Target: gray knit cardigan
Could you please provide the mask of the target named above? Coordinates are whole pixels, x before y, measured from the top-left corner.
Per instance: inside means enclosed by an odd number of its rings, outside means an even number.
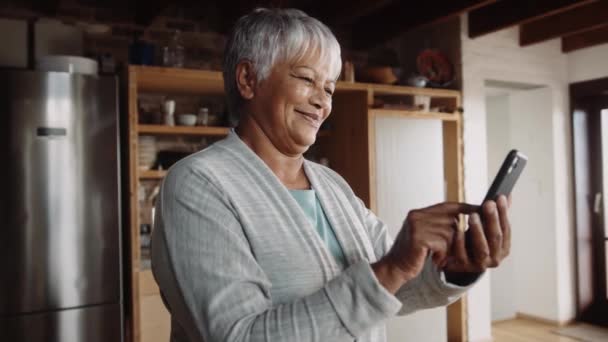
[[[370,265],[387,253],[392,243],[386,227],[355,195],[347,183],[333,170],[306,160],[304,168],[343,249],[348,265],[346,269],[341,269],[296,201],[269,168],[235,133],[231,132],[227,138],[179,162],[171,168],[163,182],[157,205],[155,224],[152,239],[152,269],[172,319],[171,342],[200,341],[210,342],[237,341],[345,341],[382,342],[386,340],[385,321],[396,314],[407,314],[421,309],[446,305],[457,299],[467,288],[446,283],[442,274],[429,260],[419,276],[405,285],[394,295],[385,290],[374,275]]]

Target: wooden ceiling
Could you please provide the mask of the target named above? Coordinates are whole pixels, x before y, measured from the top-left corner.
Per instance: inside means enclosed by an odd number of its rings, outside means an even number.
[[[520,26],[520,46],[526,46],[561,37],[563,51],[568,52],[602,43],[608,42],[608,0],[427,0],[421,1],[387,0],[206,0],[68,0],[85,5],[110,8],[121,14],[127,13],[132,20],[141,25],[147,25],[171,8],[183,7],[182,13],[203,12],[212,9],[214,14],[220,18],[215,20],[216,25],[213,29],[226,33],[237,18],[256,7],[292,7],[301,9],[324,22],[337,32],[349,32],[354,49],[368,49],[381,44],[411,29],[468,13],[468,31],[471,39],[493,32],[515,26]],[[47,13],[52,12],[63,0],[21,0],[38,4]]]
[[[469,12],[468,19],[469,37],[474,38],[509,27],[520,26],[519,46],[527,46],[560,37],[563,52],[568,52],[608,42],[608,0],[503,0]]]

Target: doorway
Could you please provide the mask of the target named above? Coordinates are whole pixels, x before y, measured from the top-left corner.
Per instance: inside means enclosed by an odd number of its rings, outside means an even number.
[[[487,183],[491,183],[507,153],[512,149],[517,149],[529,157],[528,163],[513,191],[513,204],[510,211],[512,234],[511,254],[500,266],[490,271],[491,293],[491,313],[493,322],[507,320],[523,316],[538,318],[550,321],[558,321],[558,290],[557,286],[558,270],[555,263],[556,247],[555,202],[553,146],[553,96],[551,88],[541,85],[517,83],[494,80],[485,80],[488,176]]]
[[[573,137],[576,215],[577,292],[577,318],[582,321],[608,327],[608,230],[606,216],[608,206],[605,198],[608,193],[608,78],[570,84],[570,91]]]

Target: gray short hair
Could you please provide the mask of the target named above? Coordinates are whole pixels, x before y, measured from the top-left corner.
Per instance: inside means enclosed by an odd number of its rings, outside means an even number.
[[[341,67],[340,46],[337,40],[329,28],[318,20],[297,9],[274,9],[258,8],[238,20],[227,42],[224,54],[223,70],[224,84],[230,115],[238,115],[241,99],[236,83],[236,65],[243,60],[250,60],[255,70],[258,82],[264,80],[269,74],[274,64],[279,61],[295,61],[308,55],[314,48],[319,54],[319,58],[324,61],[328,61],[333,64],[339,73]]]

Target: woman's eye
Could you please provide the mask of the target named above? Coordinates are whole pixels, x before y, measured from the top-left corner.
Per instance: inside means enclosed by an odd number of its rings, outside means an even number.
[[[333,91],[331,89],[327,89],[325,90],[326,92],[329,96],[333,96]]]
[[[299,77],[308,83],[313,84],[314,82],[315,81],[311,78],[307,77]]]

